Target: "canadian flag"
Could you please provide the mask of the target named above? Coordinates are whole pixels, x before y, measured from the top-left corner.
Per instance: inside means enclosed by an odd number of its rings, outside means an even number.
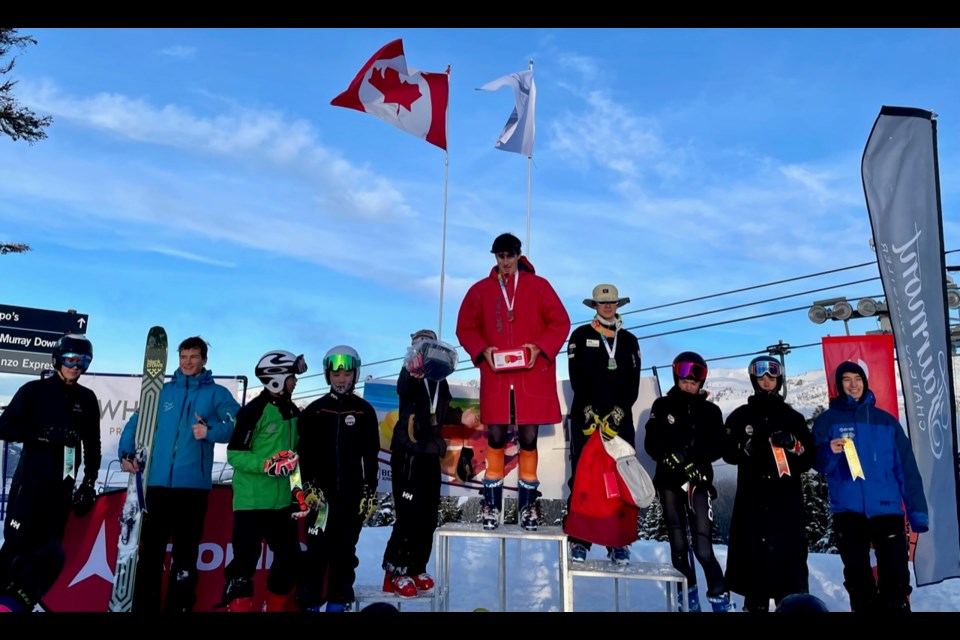
[[[407,67],[403,47],[402,39],[397,39],[376,52],[361,69],[345,91],[331,101],[331,105],[354,109],[371,114],[413,135],[445,150],[447,146],[446,127],[449,90],[449,69],[443,73],[421,72]]]

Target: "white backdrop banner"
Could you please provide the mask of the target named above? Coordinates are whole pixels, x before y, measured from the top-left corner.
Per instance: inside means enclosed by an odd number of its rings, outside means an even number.
[[[119,471],[119,463],[117,458],[119,442],[123,429],[130,417],[138,409],[142,375],[136,374],[99,374],[87,373],[82,376],[80,383],[94,391],[98,398],[101,414],[101,441],[102,459],[99,482],[105,483],[109,488],[126,486],[128,475]],[[225,387],[242,403],[243,378],[224,376],[213,376],[217,383]],[[218,443],[215,447],[214,460],[225,464],[226,456],[226,445]],[[224,468],[224,464],[215,465],[214,471]],[[214,477],[215,482],[222,478]],[[172,378],[168,375],[167,382]]]

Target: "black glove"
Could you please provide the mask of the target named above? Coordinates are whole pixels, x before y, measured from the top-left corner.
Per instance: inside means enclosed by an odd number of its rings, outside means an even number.
[[[601,436],[604,441],[609,441],[618,435],[618,430],[615,426],[611,426],[608,420],[604,419],[600,424],[601,430]]]
[[[609,419],[612,421],[615,426],[619,427],[625,415],[624,411],[618,406],[614,406],[612,410],[609,415]]]
[[[707,480],[704,474],[701,473],[694,463],[691,462],[686,464],[683,468],[683,470],[691,484],[694,485],[705,483]]]
[[[363,493],[360,501],[358,514],[362,516],[364,524],[368,523],[376,513],[377,509],[377,499],[375,490],[368,486],[364,486]]]
[[[786,431],[781,430],[771,434],[770,441],[774,446],[781,447],[787,450],[793,450],[796,446],[797,440],[794,435]]]
[[[751,456],[753,447],[752,442],[752,438],[748,438],[747,440],[742,443],[741,447],[743,452],[747,456]]]
[[[84,480],[77,488],[74,492],[72,504],[74,512],[77,517],[83,517],[89,513],[95,505],[97,497],[93,480]]]
[[[303,494],[304,502],[309,509],[318,511],[323,507],[326,501],[322,490],[311,482],[308,481],[303,483]]]
[[[673,453],[665,457],[662,462],[668,469],[675,471],[679,471],[683,470],[685,457],[680,451],[676,453]]]
[[[584,412],[585,424],[589,425],[593,422],[596,417],[596,415],[593,409],[592,405],[589,405],[584,408]]]

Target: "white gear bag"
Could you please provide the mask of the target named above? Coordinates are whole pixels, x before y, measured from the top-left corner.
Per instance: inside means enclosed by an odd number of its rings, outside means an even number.
[[[633,503],[639,508],[646,508],[652,503],[656,493],[651,478],[638,459],[634,447],[620,436],[616,436],[609,440],[601,438],[606,452],[615,460],[618,474],[623,482],[629,490]]]

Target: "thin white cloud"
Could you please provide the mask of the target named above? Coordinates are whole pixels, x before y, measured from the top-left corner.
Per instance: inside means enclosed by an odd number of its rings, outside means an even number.
[[[157,54],[164,57],[179,59],[189,59],[195,57],[197,51],[196,47],[184,45],[173,45],[161,49],[157,51]]]
[[[307,120],[287,118],[279,111],[234,107],[228,112],[205,116],[174,104],[156,106],[144,100],[111,93],[103,93],[88,97],[67,96],[51,83],[23,87],[24,101],[39,110],[80,126],[103,130],[121,138],[149,144],[173,147],[189,152],[212,156],[243,167],[264,167],[301,180],[317,191],[316,204],[324,211],[371,220],[411,218],[414,212],[399,191],[385,178],[345,161],[337,151],[326,148],[318,142],[314,127]]]
[[[144,249],[152,252],[210,265],[231,268],[238,266],[234,263],[175,249],[159,246],[154,246]]]

